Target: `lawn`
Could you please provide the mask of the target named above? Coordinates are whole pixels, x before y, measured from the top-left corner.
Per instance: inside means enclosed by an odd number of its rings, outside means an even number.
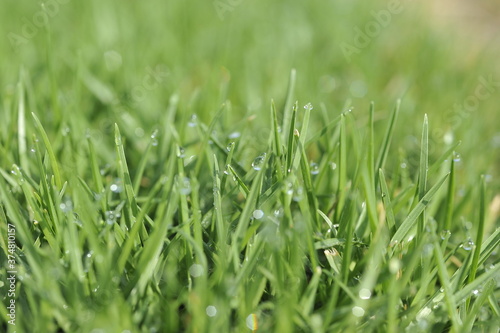
[[[43,3],[4,0],[0,31],[0,285],[0,331],[11,332],[378,332],[498,332],[500,321],[499,247],[500,178],[500,86],[498,5],[493,1],[437,6],[424,1],[249,1],[241,0],[183,1],[49,0]]]

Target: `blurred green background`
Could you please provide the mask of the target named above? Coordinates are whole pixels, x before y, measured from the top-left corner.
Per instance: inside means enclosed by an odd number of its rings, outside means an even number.
[[[494,1],[459,2],[403,1],[265,1],[261,0],[181,1],[54,0],[45,2],[4,0],[0,28],[1,76],[3,129],[15,124],[8,111],[16,107],[15,96],[16,84],[22,74],[29,83],[27,109],[38,113],[50,133],[58,133],[77,114],[82,137],[88,127],[97,140],[112,140],[111,131],[113,122],[128,123],[139,140],[155,128],[172,94],[178,93],[182,119],[177,119],[179,127],[184,127],[193,113],[207,122],[223,101],[230,100],[233,109],[224,122],[256,133],[256,145],[266,144],[270,100],[274,98],[279,108],[283,106],[291,68],[297,69],[296,98],[302,106],[310,101],[315,106],[314,121],[321,122],[321,110],[338,115],[349,99],[361,127],[366,121],[369,101],[376,101],[376,120],[385,120],[398,98],[403,100],[394,149],[403,148],[407,153],[409,167],[416,165],[419,135],[424,113],[429,115],[431,130],[431,154],[436,159],[451,141],[462,140],[459,150],[462,156],[461,171],[464,184],[477,181],[479,173],[491,174],[495,185],[500,163],[500,121],[498,117],[500,96],[499,33],[499,4]],[[482,82],[480,77],[494,82],[487,97],[479,99],[474,97]],[[10,168],[10,160],[5,159],[1,167]],[[383,123],[376,137],[381,140]]]

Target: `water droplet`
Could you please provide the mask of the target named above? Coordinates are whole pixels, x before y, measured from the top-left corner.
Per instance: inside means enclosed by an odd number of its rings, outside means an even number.
[[[462,243],[461,247],[465,250],[467,251],[471,251],[473,248],[475,244],[474,243],[471,238],[469,238],[463,243]]]
[[[117,217],[114,212],[110,210],[105,212],[106,223],[109,225],[115,224]]]
[[[365,311],[362,307],[356,306],[352,308],[352,312],[354,316],[359,317],[363,317],[365,313]]]
[[[210,317],[215,317],[217,314],[217,310],[215,306],[211,305],[207,306],[206,310],[206,314]]]
[[[404,169],[407,168],[407,164],[403,162],[403,163],[400,164],[400,167]]]
[[[240,137],[241,135],[241,133],[239,132],[234,132],[230,134],[229,134],[228,138],[231,139],[236,139]]]
[[[294,194],[295,194],[293,198],[293,201],[298,202],[302,200],[303,194],[303,189],[302,187],[298,187],[295,192]]]
[[[194,264],[189,268],[189,272],[191,276],[196,278],[201,276],[204,274],[204,270],[202,265],[196,264]]]
[[[110,190],[115,193],[120,193],[124,190],[123,189],[120,183],[116,184],[111,184],[110,186]]]
[[[293,184],[290,182],[288,182],[286,186],[286,191],[287,195],[291,195],[289,196],[293,195],[294,190],[293,189]]]
[[[74,221],[73,219],[73,223],[80,227],[80,228],[83,227],[83,224],[78,217],[75,217]],[[74,214],[78,216],[76,213]]]
[[[455,154],[453,158],[453,161],[458,163],[459,162],[461,161],[461,157],[460,154]]]
[[[297,137],[300,137],[300,133],[298,129],[294,129],[293,135]]]
[[[70,128],[68,127],[66,127],[62,129],[62,134],[63,136],[67,136],[70,132]]]
[[[185,150],[184,148],[179,146],[178,148],[177,157],[182,158],[186,157],[185,156]]]
[[[73,204],[70,199],[65,201],[60,203],[59,207],[63,212],[67,213],[73,210]]]
[[[365,288],[364,288],[359,291],[359,296],[360,298],[365,300],[370,299],[372,294],[370,290]]]
[[[188,177],[182,177],[184,178],[180,179],[178,185],[180,194],[184,195],[188,195],[192,192],[190,180]]]
[[[276,218],[277,216],[277,218],[282,216],[283,214],[283,209],[279,208],[281,209],[276,209],[273,213]]]
[[[309,110],[309,111],[313,110],[313,107],[311,103],[309,103],[305,105],[304,108],[305,110]]]
[[[253,213],[253,217],[258,220],[264,217],[265,214],[264,213],[262,210],[255,210]]]
[[[33,148],[31,148],[30,151],[31,153],[35,153],[37,151]]]
[[[235,145],[235,142],[231,142],[227,145],[226,149],[229,153],[234,147]]]
[[[198,119],[197,115],[195,114],[193,114],[190,118],[189,123],[188,121],[188,126],[191,127],[195,127],[197,125]]]
[[[257,315],[255,314],[250,314],[246,319],[246,325],[250,330],[254,330],[253,331],[258,329],[258,322]]]
[[[158,145],[158,141],[157,137],[158,131],[156,130],[151,134],[150,138],[151,136],[151,142],[152,146],[156,146]]]
[[[473,296],[476,297],[480,295],[480,291],[476,289],[477,290],[473,290],[472,293]]]
[[[337,168],[337,164],[333,162],[331,162],[330,165],[331,169],[334,170]]]
[[[310,171],[312,175],[316,175],[319,174],[320,171],[319,166],[317,163],[312,162],[310,165]]]
[[[452,235],[451,234],[450,230],[443,230],[442,232],[441,230],[440,236],[442,240],[443,240],[450,239],[448,238]]]
[[[257,171],[261,170],[264,165],[264,164],[266,157],[266,153],[263,153],[254,160],[252,164],[252,168]]]

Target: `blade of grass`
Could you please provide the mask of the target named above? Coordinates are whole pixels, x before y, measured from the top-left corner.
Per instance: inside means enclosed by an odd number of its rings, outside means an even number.
[[[468,283],[471,283],[476,278],[476,274],[478,269],[482,243],[483,243],[484,229],[486,216],[486,188],[485,179],[482,175],[480,183],[480,189],[479,212],[479,218],[475,245],[473,248],[473,257],[471,265],[469,274]],[[469,308],[470,304],[470,297],[467,302],[466,307]]]
[[[447,306],[448,315],[451,320],[452,324],[452,328],[454,328],[454,332],[464,332],[460,329],[462,328],[462,323],[460,319],[456,310],[457,308],[457,301],[455,295],[453,295],[452,287],[450,283],[450,279],[447,270],[446,264],[441,251],[440,245],[436,242],[434,244],[434,252],[437,265],[439,278],[442,285],[444,289],[444,296]]]
[[[451,159],[450,176],[450,177],[448,185],[448,192],[446,204],[446,214],[443,227],[441,228],[444,230],[451,230],[452,224],[454,204],[455,192],[455,162],[453,158]]]
[[[394,131],[394,127],[397,119],[401,102],[402,101],[398,100],[391,114],[388,127],[387,128],[379,154],[377,159],[376,166],[375,170],[384,169],[392,139]],[[376,179],[376,184],[378,184],[378,179]]]
[[[156,130],[151,134],[151,138],[147,146],[145,151],[142,156],[141,160],[136,172],[135,177],[133,184],[133,187],[134,193],[139,193],[141,182],[148,159],[148,157],[151,151],[152,147],[157,146],[158,142],[156,136],[158,135],[158,131]]]
[[[278,125],[278,120],[277,113],[274,101],[273,99],[271,102],[271,109],[274,138],[274,140],[276,155],[280,158],[281,158],[283,154],[282,150],[281,137]]]
[[[287,173],[291,173],[291,169],[293,161],[294,144],[295,130],[296,115],[297,113],[298,103],[296,102],[293,107],[291,121],[289,128],[288,142],[287,149],[287,154],[286,163]]]
[[[40,121],[36,115],[32,112],[32,117],[33,117],[36,129],[42,139],[50,159],[52,170],[54,174],[56,185],[58,188],[62,188],[62,181],[58,163],[51,144],[47,135]]]
[[[400,243],[407,234],[415,224],[416,221],[420,215],[429,204],[432,199],[436,194],[446,180],[450,174],[446,174],[443,178],[434,185],[423,197],[420,201],[409,214],[399,227],[394,235],[391,240],[391,244]]]
[[[379,169],[379,177],[381,189],[381,194],[385,209],[387,222],[387,226],[391,233],[395,231],[396,229],[396,224],[392,205],[389,192],[385,178],[384,173],[382,169]]]
[[[233,247],[236,250],[243,250],[242,246],[246,246],[241,241],[247,229],[253,213],[257,204],[262,186],[263,181],[265,172],[267,168],[267,163],[269,158],[269,154],[266,154],[261,170],[258,171],[256,176],[253,182],[242,212],[241,212],[236,230],[234,231],[232,239]]]
[[[347,176],[347,151],[347,140],[345,122],[345,115],[343,114],[340,120],[340,131],[339,154],[339,167],[338,169],[339,175],[337,191],[337,202],[335,216],[335,222],[339,223],[342,212],[344,208],[346,192]]]
[[[118,168],[120,177],[123,180],[125,192],[125,198],[127,201],[127,208],[125,216],[129,229],[134,223],[134,220],[137,215],[138,211],[135,195],[125,155],[123,142],[121,134],[117,124],[115,124],[115,140],[117,159]]]
[[[485,303],[487,302],[490,295],[494,294],[496,286],[495,280],[492,279],[488,281],[484,287],[483,287],[481,292],[475,300],[471,308],[467,312],[466,317],[463,324],[463,332],[472,332],[474,325],[476,319],[479,314],[479,312]]]
[[[226,243],[227,233],[224,220],[222,213],[222,209],[221,186],[221,182],[219,172],[220,172],[218,162],[216,155],[213,155],[214,162],[214,174],[213,187],[214,203],[216,227],[217,240],[218,248],[222,251]]]
[[[20,163],[21,168],[29,175],[30,174],[27,154],[26,137],[26,132],[25,109],[25,96],[23,83],[19,82],[18,85],[18,148]]]
[[[426,113],[424,119],[422,134],[421,144],[420,161],[419,173],[418,190],[419,200],[422,200],[427,190],[428,161],[428,118]],[[426,212],[425,206],[418,221],[417,232],[417,241],[420,240],[424,231],[424,226],[426,222]]]
[[[283,136],[288,134],[292,126],[293,131],[293,126],[291,124],[293,117],[291,113],[292,111],[292,106],[295,87],[296,77],[296,70],[292,69],[290,73],[289,80],[286,97],[285,103],[283,109],[283,124],[282,122]]]

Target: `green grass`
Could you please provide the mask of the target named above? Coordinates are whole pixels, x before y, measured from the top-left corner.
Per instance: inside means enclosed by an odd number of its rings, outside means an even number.
[[[3,54],[0,99],[0,287],[2,297],[0,331],[23,332],[496,332],[500,324],[498,247],[500,243],[499,210],[497,89],[467,114],[451,111],[454,103],[466,103],[484,77],[500,75],[496,66],[497,43],[481,51],[448,31],[436,30],[425,7],[409,3],[362,51],[347,62],[338,44],[353,41],[354,28],[374,19],[369,12],[386,9],[388,3],[334,2],[234,2],[222,21],[212,3],[151,1],[154,6],[109,0],[61,3],[51,19],[15,48],[6,39],[0,40]],[[34,4],[7,1],[14,14],[1,13],[3,35],[23,33],[23,25],[42,9]],[[15,300],[15,326],[9,324],[9,305]],[[15,269],[15,291],[8,279]],[[415,30],[423,34],[409,42]]]

